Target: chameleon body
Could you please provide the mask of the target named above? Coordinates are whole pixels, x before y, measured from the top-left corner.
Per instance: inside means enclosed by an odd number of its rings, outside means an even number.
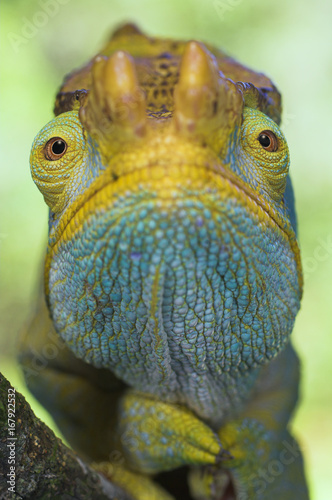
[[[176,469],[185,465],[189,470],[190,499],[308,499],[301,455],[287,428],[297,397],[299,369],[289,338],[301,302],[302,278],[292,191],[289,175],[289,151],[279,126],[281,109],[279,93],[269,79],[242,66],[214,48],[196,41],[182,42],[147,37],[131,24],[117,30],[103,51],[86,66],[67,77],[56,99],[55,118],[37,135],[31,153],[32,176],[50,208],[49,239],[45,267],[46,302],[41,296],[36,316],[24,338],[21,357],[29,387],[51,413],[69,443],[135,499],[171,498],[171,494],[146,475],[167,471],[169,485]],[[112,453],[119,451],[122,461],[118,467],[110,466]],[[56,355],[46,356],[45,345],[57,343]],[[281,463],[277,472],[262,478],[262,471]],[[42,373],[36,373],[36,358],[44,361]]]

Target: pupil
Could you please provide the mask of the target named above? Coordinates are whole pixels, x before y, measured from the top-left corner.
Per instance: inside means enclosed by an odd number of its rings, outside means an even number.
[[[54,142],[51,149],[52,149],[53,154],[58,155],[62,154],[64,152],[65,148],[65,142],[61,140],[57,140],[59,141]]]
[[[270,144],[271,142],[269,137],[265,134],[261,134],[259,137],[259,141],[260,143],[263,147],[267,147],[271,145]]]

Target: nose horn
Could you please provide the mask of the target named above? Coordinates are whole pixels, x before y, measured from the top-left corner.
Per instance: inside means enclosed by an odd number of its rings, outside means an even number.
[[[80,109],[80,120],[91,135],[107,141],[108,136],[117,134],[123,139],[143,136],[146,128],[146,103],[145,96],[139,85],[134,62],[131,56],[126,52],[118,50],[109,57],[97,56],[94,61],[92,69],[92,84],[86,104]]]
[[[232,81],[226,79],[219,69],[215,58],[200,42],[191,41],[186,44],[180,65],[179,80],[174,92],[174,102],[175,108],[174,117],[175,125],[179,131],[188,134],[195,133],[208,134],[213,129],[230,125],[235,119],[241,115],[243,104],[243,100],[240,92]]]

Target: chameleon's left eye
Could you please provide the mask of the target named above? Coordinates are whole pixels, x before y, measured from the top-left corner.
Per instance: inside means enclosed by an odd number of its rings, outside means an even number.
[[[277,151],[278,147],[278,141],[276,136],[272,131],[268,130],[264,130],[259,134],[258,139],[258,140],[261,145],[266,151],[273,152]]]
[[[285,189],[289,166],[289,153],[286,140],[282,132],[278,126],[273,120],[257,109],[245,107],[243,114],[243,120],[239,145],[239,165],[250,184],[250,181],[256,190],[259,185],[259,190],[269,195],[272,199],[278,203],[282,201]]]
[[[46,144],[44,150],[45,158],[51,161],[54,161],[59,159],[66,153],[67,147],[67,143],[62,138],[58,137],[52,137]]]

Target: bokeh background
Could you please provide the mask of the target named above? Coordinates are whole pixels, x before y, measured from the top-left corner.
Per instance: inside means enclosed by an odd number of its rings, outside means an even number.
[[[332,138],[330,89],[332,78],[332,41],[330,24],[332,5],[329,0],[310,2],[281,0],[277,2],[256,0],[79,0],[1,0],[1,133],[1,167],[0,190],[1,215],[0,238],[1,298],[0,369],[18,390],[24,393],[39,416],[53,426],[49,417],[26,390],[15,357],[18,333],[31,314],[46,240],[47,212],[42,197],[31,180],[28,159],[32,140],[41,127],[51,119],[55,93],[64,75],[92,57],[104,43],[113,27],[125,21],[134,21],[149,34],[206,40],[224,48],[228,53],[253,68],[263,71],[271,77],[282,91],[284,107],[283,129],[288,139],[292,158],[291,171],[296,195],[300,242],[305,274],[305,288],[301,311],[297,318],[293,339],[302,360],[302,399],[293,424],[305,454],[312,499],[325,500],[332,497],[331,451],[332,447],[332,301],[332,172],[330,155]]]

